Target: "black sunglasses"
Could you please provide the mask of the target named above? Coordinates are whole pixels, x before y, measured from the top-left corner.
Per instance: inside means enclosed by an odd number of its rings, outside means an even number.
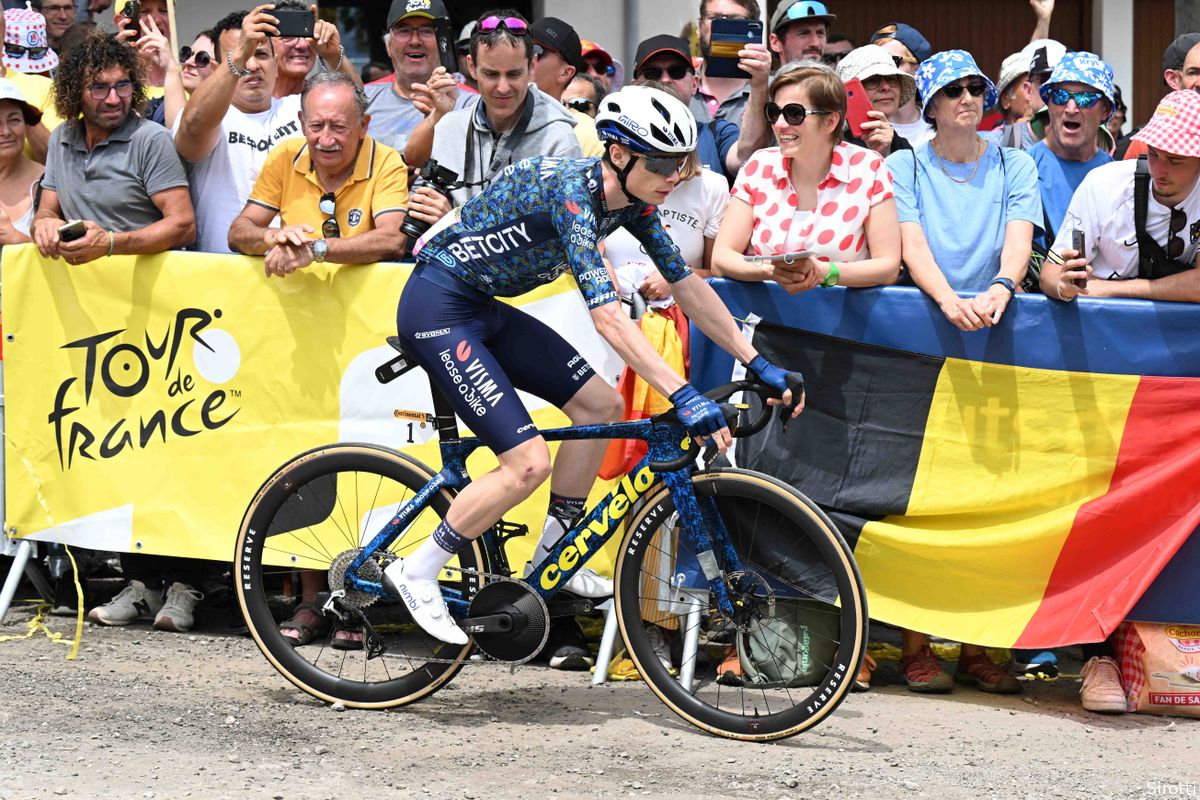
[[[773,102],[767,102],[764,107],[764,111],[766,118],[773,126],[782,115],[788,125],[801,125],[808,115],[828,115],[832,111],[807,109],[803,105],[796,103],[790,103],[782,107]]]
[[[981,97],[986,91],[986,85],[981,82],[972,82],[965,86],[958,84],[954,84],[943,87],[941,91],[948,98],[953,100],[960,98],[964,90],[968,92],[973,97]]]
[[[661,177],[668,177],[682,170],[687,162],[687,155],[647,155],[641,156],[645,163],[647,170]]]
[[[646,80],[657,81],[661,80],[664,72],[673,80],[681,80],[693,71],[686,65],[676,63],[667,68],[657,67],[643,67],[640,71],[640,76]]]
[[[839,53],[824,53],[821,57],[821,61],[825,64],[831,66],[835,66],[849,53],[845,52],[841,52]]]
[[[327,217],[322,224],[322,235],[327,239],[335,239],[340,237],[340,227],[335,216],[336,210],[335,195],[332,191],[321,196],[319,203],[319,211]]]
[[[194,57],[195,61],[196,67],[202,69],[206,68],[213,62],[213,56],[204,51],[193,51],[189,46],[182,46],[179,51],[179,64],[182,65]]]
[[[6,54],[15,58],[21,58],[27,54],[30,59],[37,60],[42,59],[48,53],[49,47],[40,47],[32,48],[5,42],[4,46],[4,50]]]
[[[589,114],[596,109],[596,103],[583,97],[574,97],[563,101],[563,103],[566,107]]]
[[[1172,209],[1169,224],[1169,237],[1166,251],[1169,258],[1176,259],[1181,256],[1185,248],[1185,242],[1178,234],[1187,226],[1187,215],[1182,211],[1178,209]]]

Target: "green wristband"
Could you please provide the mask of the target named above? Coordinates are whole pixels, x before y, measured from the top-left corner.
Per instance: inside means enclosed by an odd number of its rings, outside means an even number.
[[[831,261],[829,263],[829,270],[825,279],[821,284],[821,288],[828,288],[838,285],[840,275],[840,271],[837,264]]]

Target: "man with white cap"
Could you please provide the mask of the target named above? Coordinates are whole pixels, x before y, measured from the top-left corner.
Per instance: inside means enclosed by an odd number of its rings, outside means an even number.
[[[1043,242],[1053,242],[1074,193],[1087,174],[1096,168],[1112,161],[1111,156],[1097,145],[1097,132],[1115,109],[1111,67],[1091,52],[1069,52],[1062,58],[1049,79],[1041,87],[1041,95],[1048,104],[1049,120],[1045,138],[1028,150],[1038,168],[1038,183],[1045,217]]]
[[[1062,267],[1047,260],[1040,277],[1042,289],[1049,296],[1068,302],[1078,295],[1200,302],[1200,270],[1196,269],[1200,247],[1200,93],[1182,89],[1167,95],[1159,104],[1151,121],[1133,137],[1147,146],[1148,154],[1144,162],[1149,174],[1143,235],[1139,236],[1135,207],[1138,161],[1118,161],[1091,170],[1074,194],[1052,249],[1069,259]],[[1071,231],[1076,228],[1085,234],[1085,251],[1079,255],[1071,248]],[[1073,281],[1090,278],[1083,287]]]

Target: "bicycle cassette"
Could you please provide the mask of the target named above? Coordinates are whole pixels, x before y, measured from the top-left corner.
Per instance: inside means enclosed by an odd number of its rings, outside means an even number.
[[[517,664],[526,662],[539,653],[547,641],[549,630],[549,612],[543,599],[525,583],[494,577],[476,593],[469,606],[469,618],[460,623],[464,630],[473,636],[475,644],[488,656],[499,661]]]

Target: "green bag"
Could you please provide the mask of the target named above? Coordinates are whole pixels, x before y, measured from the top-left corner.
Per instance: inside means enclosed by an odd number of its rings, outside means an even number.
[[[777,600],[774,617],[762,623],[756,623],[756,629],[737,636],[737,648],[743,673],[742,680],[745,685],[763,688],[813,686],[822,681],[833,663],[840,638],[840,610],[837,606],[814,599],[798,598],[785,598]]]

